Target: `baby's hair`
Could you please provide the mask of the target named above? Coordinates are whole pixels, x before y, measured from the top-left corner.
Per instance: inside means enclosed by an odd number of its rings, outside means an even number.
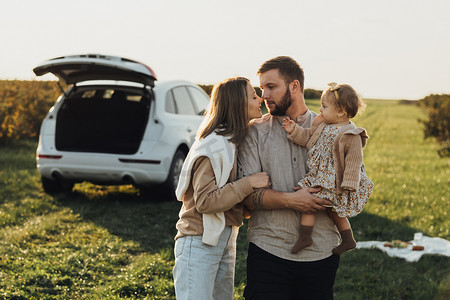
[[[366,105],[363,100],[350,85],[344,84],[339,84],[339,86],[336,90],[332,91],[330,86],[325,92],[333,97],[334,100],[337,107],[343,109],[347,114],[349,118],[355,117],[358,113],[363,111],[365,109]],[[338,96],[337,98],[335,94],[337,92]]]

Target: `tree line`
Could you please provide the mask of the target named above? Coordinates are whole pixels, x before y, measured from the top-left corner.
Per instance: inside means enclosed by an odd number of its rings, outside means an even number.
[[[33,138],[38,136],[41,123],[49,109],[55,102],[58,96],[61,92],[56,81],[40,81],[0,80],[0,143],[25,138]]]
[[[322,90],[309,89],[305,89],[304,91],[304,95],[305,99],[319,99],[321,98]],[[209,95],[211,95],[212,90],[214,86],[212,85],[198,85]],[[260,88],[258,87],[254,87],[257,94],[260,96],[262,95],[262,92]]]
[[[50,108],[61,93],[61,91],[56,81],[44,81],[0,80],[0,144],[13,140],[25,138],[36,138],[39,134],[40,126],[42,121]],[[442,156],[450,156],[450,94],[438,95],[432,94],[418,101],[410,101],[415,105],[419,105],[426,113],[428,119],[419,121],[424,125],[424,138],[434,137],[441,146],[439,154]],[[304,93],[305,99],[320,99],[322,91],[311,89],[305,89]],[[199,85],[208,95],[210,95],[214,85]],[[261,88],[255,87],[256,92],[261,96]]]
[[[440,145],[439,155],[442,157],[450,157],[450,94],[446,94],[440,95],[432,94],[419,101],[419,105],[426,111],[428,118],[424,120],[419,121],[424,124],[424,132],[425,138],[433,137]]]

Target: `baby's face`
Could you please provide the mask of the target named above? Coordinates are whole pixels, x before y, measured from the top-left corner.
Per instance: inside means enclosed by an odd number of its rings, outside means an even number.
[[[329,90],[327,90],[322,94],[321,101],[321,105],[320,112],[325,123],[332,124],[337,123],[341,121],[342,112],[337,106],[335,102],[334,98]]]

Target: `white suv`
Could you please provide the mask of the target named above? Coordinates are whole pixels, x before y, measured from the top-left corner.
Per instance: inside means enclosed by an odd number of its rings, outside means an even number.
[[[37,152],[37,166],[42,178],[42,184],[46,193],[54,193],[71,190],[75,183],[86,181],[103,185],[132,184],[142,190],[157,185],[164,185],[172,198],[178,182],[179,174],[186,155],[194,140],[196,132],[203,119],[203,114],[209,103],[209,96],[198,86],[186,81],[177,81],[157,82],[155,73],[148,67],[141,63],[120,57],[92,54],[60,57],[43,62],[33,70],[37,76],[51,72],[70,87],[56,100],[55,105],[50,109],[42,124]]]

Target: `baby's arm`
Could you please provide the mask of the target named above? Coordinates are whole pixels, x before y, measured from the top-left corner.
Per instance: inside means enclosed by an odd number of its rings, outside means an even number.
[[[284,117],[282,128],[288,133],[292,133],[296,125],[294,121],[287,117],[285,119]]]
[[[289,118],[285,117],[283,121],[282,128],[287,132],[287,136],[289,140],[293,141],[296,144],[302,146],[306,146],[312,134],[312,129],[310,128],[304,128],[295,123],[294,121]]]
[[[361,139],[359,135],[344,135],[341,140],[343,142],[346,144],[346,148],[344,152],[344,169],[342,182],[341,187],[342,190],[351,191],[355,191],[358,189],[360,177],[361,167],[363,159],[363,153],[362,148]]]

